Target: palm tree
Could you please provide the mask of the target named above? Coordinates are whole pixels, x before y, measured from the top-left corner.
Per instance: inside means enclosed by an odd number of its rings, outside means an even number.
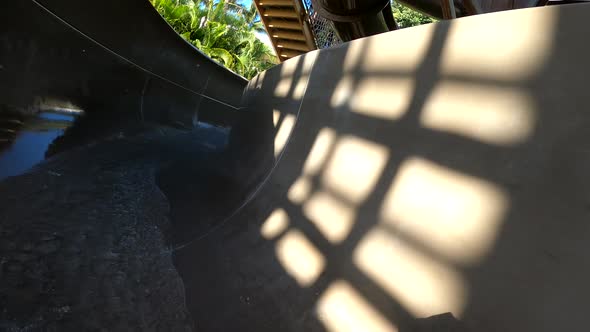
[[[254,2],[252,2],[248,8],[244,8],[243,16],[245,20],[245,21],[250,29],[256,32],[262,33],[266,33],[265,27],[260,18],[260,16]]]
[[[185,39],[211,58],[237,73],[249,79],[259,73],[271,67],[277,63],[277,59],[270,49],[256,37],[256,33],[264,31],[264,27],[259,18],[256,8],[253,2],[248,8],[241,5],[238,0],[200,0],[196,1],[186,0],[151,0],[153,5],[177,32]]]

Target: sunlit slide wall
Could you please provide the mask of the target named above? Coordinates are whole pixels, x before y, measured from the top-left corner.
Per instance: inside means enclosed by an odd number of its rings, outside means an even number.
[[[203,121],[227,126],[239,105],[242,92],[247,83],[245,79],[227,70],[198,51],[174,32],[147,0],[70,1],[58,0],[24,0],[20,1],[1,1],[0,6],[0,106],[19,111],[33,111],[45,100],[57,100],[90,112],[113,111],[140,120],[190,125],[197,115]]]
[[[249,107],[263,109],[274,116],[276,167],[241,218],[259,223],[260,237],[272,244],[276,261],[300,289],[298,299],[313,299],[305,304],[326,331],[409,331],[415,319],[449,312],[476,331],[582,331],[587,329],[588,299],[581,294],[590,294],[590,259],[587,248],[590,238],[588,219],[590,211],[590,101],[586,84],[590,67],[590,46],[585,41],[590,31],[586,22],[590,14],[590,5],[572,5],[510,11],[466,18],[387,33],[297,57],[251,80],[244,98]]]

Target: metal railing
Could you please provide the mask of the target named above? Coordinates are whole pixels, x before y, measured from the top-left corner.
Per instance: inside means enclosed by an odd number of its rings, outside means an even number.
[[[314,35],[316,45],[318,49],[326,48],[337,45],[342,43],[341,39],[339,38],[333,25],[331,21],[327,20],[322,17],[314,10],[313,5],[311,0],[302,0],[303,4],[306,11],[308,20],[311,27],[312,32]]]

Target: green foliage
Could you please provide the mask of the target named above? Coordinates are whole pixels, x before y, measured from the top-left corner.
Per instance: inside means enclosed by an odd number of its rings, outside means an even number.
[[[393,11],[395,20],[400,28],[405,28],[425,24],[429,23],[436,22],[436,19],[423,14],[408,7],[399,4],[399,2],[394,2],[393,7]]]
[[[266,45],[256,38],[255,33],[264,31],[264,27],[257,17],[256,7],[253,3],[247,8],[239,4],[237,0],[150,0],[157,10],[179,35],[214,60],[235,72],[249,79],[278,63],[278,59]]]

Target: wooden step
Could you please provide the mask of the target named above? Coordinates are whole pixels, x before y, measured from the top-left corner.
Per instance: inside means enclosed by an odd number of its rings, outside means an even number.
[[[312,34],[308,25],[304,20],[305,12],[304,8],[300,0],[253,0],[268,33],[274,49],[280,61],[284,61],[288,59],[305,53],[315,48]]]
[[[284,40],[278,40],[277,43],[277,47],[280,48],[302,51],[306,52],[310,50],[307,44],[303,42],[290,41]]]
[[[294,4],[292,0],[259,0],[258,3],[261,7],[268,6],[287,7],[293,7],[293,3]]]
[[[279,9],[269,8],[264,10],[264,14],[262,14],[266,17],[278,17],[283,18],[281,17],[288,18],[297,18],[298,14],[293,10],[285,9]]]
[[[296,30],[302,30],[302,26],[301,25],[298,21],[292,20],[271,19],[269,19],[268,22],[268,27],[273,28],[278,28]]]
[[[280,54],[281,58],[286,59],[298,56],[305,53],[305,52],[293,50],[285,49],[284,50],[280,50]]]
[[[290,30],[284,30],[276,29],[271,31],[271,37],[274,38],[286,39],[291,40],[306,41],[306,37],[303,33]]]

